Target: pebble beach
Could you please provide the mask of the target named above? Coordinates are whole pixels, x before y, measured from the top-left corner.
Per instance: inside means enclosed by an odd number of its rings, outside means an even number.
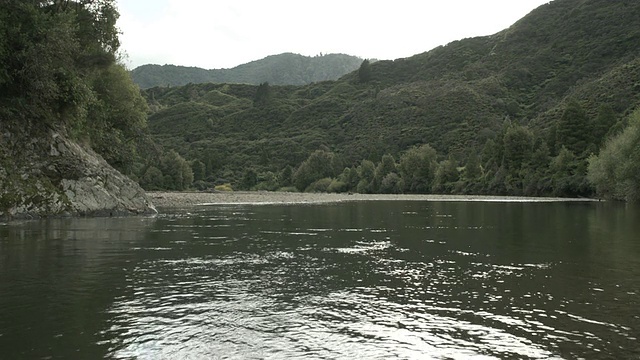
[[[536,197],[511,197],[468,195],[436,195],[430,194],[426,195],[410,194],[350,194],[306,193],[284,192],[249,191],[245,192],[146,192],[157,208],[178,208],[209,205],[256,204],[315,204],[354,201],[474,201],[497,202],[555,202],[578,201],[598,201],[593,199],[544,198]]]

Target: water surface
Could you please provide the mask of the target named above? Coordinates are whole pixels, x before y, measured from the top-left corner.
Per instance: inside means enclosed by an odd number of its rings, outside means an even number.
[[[640,357],[640,212],[637,207],[613,203],[535,203],[379,201],[313,205],[236,205],[199,207],[167,214],[156,218],[58,219],[0,225],[0,358],[21,359],[111,358],[116,359],[302,358],[439,359],[627,359]]]

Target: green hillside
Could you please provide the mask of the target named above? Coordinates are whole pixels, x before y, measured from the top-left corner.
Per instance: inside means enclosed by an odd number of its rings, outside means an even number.
[[[329,54],[312,57],[289,53],[269,56],[263,59],[254,61],[229,69],[218,69],[208,70],[200,68],[169,65],[143,65],[131,71],[134,82],[144,89],[156,86],[179,86],[191,83],[231,83],[252,84],[256,85],[265,82],[275,85],[303,85],[326,80],[334,80],[358,68],[363,59],[357,57],[343,54]]]
[[[175,150],[198,167],[196,177],[206,182],[229,181],[237,188],[275,188],[288,185],[303,177],[324,182],[307,187],[309,181],[299,181],[299,190],[327,190],[327,181],[335,182],[333,190],[413,192],[463,192],[528,195],[590,196],[595,192],[586,179],[588,157],[598,153],[606,137],[624,129],[625,119],[640,103],[640,27],[640,1],[556,0],[538,8],[509,28],[491,36],[460,40],[405,59],[369,63],[337,80],[300,86],[264,86],[217,84],[188,85],[183,87],[147,89],[144,93],[153,111],[149,119],[150,130],[165,148]],[[413,157],[429,164],[422,170],[423,186],[409,186],[411,174],[407,167]],[[315,162],[330,162],[332,167],[307,176],[303,174]],[[393,173],[398,179],[390,189],[381,187],[382,178]],[[363,160],[373,161],[374,175],[369,175],[371,164]],[[357,178],[348,179],[347,167]],[[357,182],[369,182],[359,188]]]

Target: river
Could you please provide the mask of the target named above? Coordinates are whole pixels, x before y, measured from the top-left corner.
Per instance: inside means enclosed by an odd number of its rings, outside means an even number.
[[[171,211],[154,218],[53,219],[0,224],[0,359],[377,359],[640,359],[640,207],[618,203],[578,202],[494,202],[364,201],[313,205],[292,204],[203,206]]]

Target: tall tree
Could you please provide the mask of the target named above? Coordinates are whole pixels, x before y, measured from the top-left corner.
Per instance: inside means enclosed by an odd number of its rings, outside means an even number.
[[[450,155],[447,159],[439,163],[436,169],[434,180],[432,187],[434,193],[453,193],[455,189],[457,181],[459,180],[459,172],[457,168],[457,161]]]
[[[640,108],[629,117],[629,126],[620,134],[607,141],[598,156],[593,156],[589,159],[588,176],[589,181],[594,185],[598,194],[603,197],[621,200],[640,202]]]
[[[337,160],[334,153],[323,150],[316,150],[305,160],[293,174],[293,183],[296,188],[301,191],[305,191],[309,185],[318,180],[325,178],[330,178],[336,176],[336,162]]]
[[[481,192],[482,188],[482,180],[483,170],[481,166],[479,156],[475,152],[471,152],[467,159],[461,175],[461,179],[463,183],[463,192],[467,194],[477,194]]]
[[[609,130],[614,126],[617,120],[616,115],[612,108],[608,105],[604,105],[599,108],[598,113],[594,120],[592,127],[593,131],[593,137],[595,141],[597,146],[599,147],[605,143]]]
[[[414,193],[430,193],[437,166],[437,152],[429,145],[421,145],[423,146],[411,148],[400,157],[399,166],[399,171],[401,176],[404,180],[405,192]]]
[[[253,104],[257,107],[264,106],[268,104],[271,98],[271,90],[270,86],[268,82],[262,82],[256,89],[256,91]]]
[[[359,181],[356,189],[358,193],[369,193],[373,192],[372,185],[375,175],[375,165],[372,161],[368,160],[362,160],[360,164],[357,169],[358,176],[360,180]]]
[[[183,157],[173,150],[169,150],[163,157],[160,164],[161,168],[160,169],[164,177],[164,185],[166,189],[175,190],[185,190],[193,183],[193,173],[190,165]]]
[[[592,134],[591,123],[588,118],[586,113],[580,104],[576,101],[570,101],[567,105],[557,125],[556,136],[557,142],[556,146],[563,146],[573,153],[577,156],[582,156],[592,142]]]
[[[372,71],[370,62],[368,59],[364,59],[362,63],[358,70],[358,78],[361,83],[365,83],[369,82],[372,78]]]
[[[372,185],[372,189],[375,193],[378,191],[381,185],[383,180],[388,174],[396,172],[396,167],[395,160],[391,154],[385,154],[382,158],[380,162],[377,166],[375,170],[374,177]]]

